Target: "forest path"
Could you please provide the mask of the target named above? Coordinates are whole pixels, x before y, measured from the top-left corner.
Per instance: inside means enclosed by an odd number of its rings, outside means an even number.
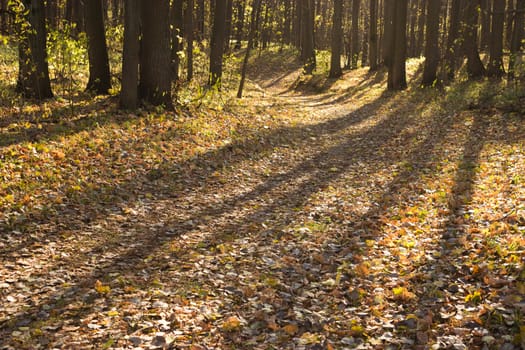
[[[523,272],[525,201],[525,124],[522,117],[490,108],[447,113],[447,99],[428,99],[424,92],[384,93],[384,76],[359,70],[315,95],[293,75],[256,81],[262,89],[250,89],[240,113],[225,119],[220,112],[210,112],[209,119],[159,117],[137,121],[117,120],[110,128],[86,134],[87,145],[77,140],[78,153],[67,153],[73,167],[82,149],[96,150],[86,156],[93,165],[81,173],[85,188],[59,188],[68,196],[33,213],[32,224],[14,228],[2,237],[0,327],[0,349],[77,348],[266,349],[368,349],[489,348],[519,349],[523,334],[525,279]],[[48,189],[48,200],[60,195]],[[53,140],[53,147],[67,141]]]

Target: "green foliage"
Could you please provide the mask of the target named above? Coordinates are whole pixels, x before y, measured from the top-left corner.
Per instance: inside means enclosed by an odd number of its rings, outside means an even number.
[[[60,86],[62,91],[68,93],[71,97],[72,91],[86,81],[87,53],[87,39],[84,32],[75,37],[75,25],[64,21],[59,28],[48,32],[47,46],[49,67],[52,80]]]

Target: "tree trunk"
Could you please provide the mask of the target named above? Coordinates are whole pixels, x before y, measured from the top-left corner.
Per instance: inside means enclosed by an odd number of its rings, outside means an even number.
[[[140,59],[140,81],[139,88],[140,96],[144,101],[153,105],[162,105],[168,108],[172,108],[171,87],[172,78],[171,74],[167,74],[170,66],[171,59],[170,36],[169,5],[169,0],[141,0],[142,35]]]
[[[468,0],[464,10],[464,19],[465,25],[463,33],[463,41],[464,49],[467,59],[467,73],[471,79],[477,79],[485,75],[485,69],[479,55],[478,46],[478,13],[479,15],[477,1],[472,1]]]
[[[231,0],[227,0],[226,17],[225,38],[225,44],[224,42],[225,47],[224,49],[226,53],[230,50],[230,43],[232,28],[233,8],[233,1]]]
[[[450,21],[448,33],[446,49],[445,56],[445,66],[446,76],[448,80],[453,80],[455,75],[456,68],[456,64],[459,54],[460,49],[459,40],[460,27],[461,11],[461,0],[452,0],[451,4],[450,13]]]
[[[406,17],[410,19],[409,30],[408,28],[409,35],[407,45],[407,53],[408,57],[416,57],[416,25],[418,21],[418,0],[409,0],[409,8],[408,17]],[[421,15],[419,15],[419,18],[421,18]],[[424,19],[424,13],[423,16]],[[420,30],[420,28],[417,29]]]
[[[369,37],[369,51],[370,71],[374,71],[378,69],[378,46],[377,23],[377,10],[378,0],[370,0],[370,14]]]
[[[352,0],[352,21],[351,38],[350,65],[350,69],[358,69],[359,49],[359,20],[360,4],[360,0]]]
[[[187,44],[186,48],[187,64],[187,81],[191,81],[193,78],[193,55],[194,33],[194,24],[193,20],[194,4],[194,0],[186,0],[185,16],[184,17],[185,25],[184,23],[186,40]]]
[[[506,9],[507,15],[506,22],[505,37],[505,41],[506,47],[510,49],[512,40],[513,24],[514,26],[515,9],[514,0],[507,0],[507,11]]]
[[[241,78],[237,94],[237,98],[242,98],[243,90],[245,82],[247,70],[248,63],[250,52],[253,47],[253,43],[257,30],[259,19],[259,15],[261,7],[261,0],[254,0],[254,3],[252,5],[252,12],[251,17],[250,30],[248,36],[248,43],[245,54],[243,62],[241,74]]]
[[[492,31],[490,36],[489,47],[490,58],[487,70],[487,75],[493,77],[501,77],[504,75],[503,60],[503,33],[504,27],[505,5],[505,0],[493,0],[492,17]]]
[[[483,52],[490,44],[491,36],[491,2],[503,1],[504,6],[505,8],[505,0],[481,0],[480,13],[481,18],[480,22],[481,26],[480,41],[480,48]]]
[[[223,61],[224,45],[226,29],[226,14],[227,0],[215,0],[214,17],[211,41],[210,62],[210,74],[208,83],[212,86],[218,84],[220,88],[220,82],[222,75]]]
[[[17,85],[17,91],[21,92],[25,97],[33,98],[41,100],[53,97],[50,83],[46,49],[46,38],[45,11],[44,0],[25,0],[22,2],[26,10],[23,14],[23,22],[27,22],[28,27],[21,28],[21,40],[19,44],[19,71]]]
[[[124,23],[124,42],[122,68],[122,86],[120,96],[120,109],[136,110],[138,103],[138,80],[139,52],[140,44],[139,40],[140,30],[140,8],[138,0],[125,0],[124,7],[124,14],[125,18]]]
[[[199,42],[203,40],[204,36],[205,28],[205,15],[206,9],[205,4],[205,0],[197,0],[197,8],[195,28],[196,38]]]
[[[239,50],[242,46],[242,42],[244,26],[245,11],[246,5],[246,0],[238,0],[236,10],[237,8],[236,15],[237,15],[236,20],[236,26],[235,39],[236,41],[235,46],[235,50]]]
[[[521,51],[523,46],[524,26],[525,0],[517,0],[514,19],[514,23],[511,40],[511,51],[509,63],[509,79],[513,79],[516,74],[516,68],[521,60]]]
[[[384,17],[382,41],[382,59],[385,66],[390,67],[393,53],[394,33],[393,20],[396,0],[384,0]]]
[[[342,43],[343,31],[342,24],[343,4],[343,0],[334,0],[333,24],[332,27],[331,54],[331,61],[329,77],[334,78],[340,77],[342,74],[341,63]]]
[[[401,90],[407,88],[406,73],[406,51],[407,47],[406,36],[407,12],[408,6],[408,0],[390,0],[394,7],[393,16],[393,34],[392,61],[389,67],[388,74],[388,90]]]
[[[314,43],[314,18],[313,13],[314,9],[312,0],[305,0],[301,4],[301,57],[304,64],[304,72],[307,74],[312,74],[314,69],[316,65],[316,61]]]
[[[419,0],[419,6],[418,13],[419,15],[418,20],[415,51],[415,57],[419,57],[423,51],[424,36],[425,30],[425,18],[426,9],[428,5],[429,1],[427,0]],[[431,0],[433,1],[437,1],[441,3],[441,0]]]
[[[367,12],[368,8],[366,6],[362,6],[361,9],[363,25],[363,33],[361,41],[362,45],[361,46],[361,66],[364,67],[368,64],[369,46],[369,42],[368,38],[366,34],[369,33],[369,17]]]
[[[439,52],[439,25],[441,5],[440,1],[432,0],[434,1],[429,1],[427,8],[426,21],[425,46],[425,61],[422,81],[422,85],[427,86],[431,86],[435,84],[437,79],[437,70],[439,62],[440,53]]]
[[[176,83],[180,78],[180,52],[183,48],[182,38],[183,34],[183,0],[173,0],[171,7],[171,33],[172,37],[171,42],[171,66],[172,78]]]
[[[84,12],[85,16],[86,30],[88,41],[89,73],[89,78],[86,90],[94,92],[97,94],[107,94],[111,88],[111,82],[109,62],[103,18],[103,13],[102,0],[86,1]]]

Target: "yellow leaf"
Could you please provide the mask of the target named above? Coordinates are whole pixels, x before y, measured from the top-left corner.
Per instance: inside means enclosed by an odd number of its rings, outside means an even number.
[[[113,317],[117,316],[119,315],[118,311],[114,310],[112,310],[108,312],[108,316]]]
[[[402,287],[394,287],[396,288],[392,288],[394,289],[392,290],[395,296],[399,296],[402,295],[405,289]]]
[[[320,337],[316,334],[308,332],[306,332],[300,337],[299,342],[302,346],[303,345],[315,344],[320,342]]]
[[[291,335],[291,336],[296,334],[298,331],[298,326],[295,324],[289,324],[285,326],[284,325],[283,329],[287,334]]]
[[[230,332],[238,330],[241,328],[241,322],[236,316],[232,316],[230,317],[223,322],[222,329],[225,331]]]
[[[101,281],[97,280],[95,283],[95,290],[100,294],[106,294],[110,293],[111,289],[109,286],[103,285]]]

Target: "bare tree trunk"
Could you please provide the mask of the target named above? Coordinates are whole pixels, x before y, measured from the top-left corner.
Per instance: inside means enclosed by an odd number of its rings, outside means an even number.
[[[162,105],[168,108],[172,108],[171,87],[172,78],[171,74],[166,74],[166,70],[170,68],[171,56],[170,39],[169,0],[141,0],[142,35],[140,59],[140,80],[139,87],[140,97],[145,101],[153,105]]]
[[[194,0],[186,0],[186,4],[184,20],[185,33],[187,45],[186,47],[187,65],[187,81],[191,81],[193,78],[193,56],[194,34],[194,23],[193,19],[194,7]]]
[[[367,14],[368,9],[366,6],[362,6],[361,8],[363,27],[363,34],[361,40],[362,45],[361,46],[361,66],[364,67],[368,64],[369,45],[369,41],[367,35],[365,34],[369,33],[369,19],[368,12]]]
[[[509,79],[513,79],[516,74],[516,69],[521,60],[521,51],[523,47],[524,26],[525,4],[525,0],[517,0],[514,19],[514,25],[512,34],[511,45],[511,53],[509,63]]]
[[[459,41],[460,26],[461,10],[461,0],[452,0],[451,4],[450,13],[450,21],[448,33],[446,49],[445,56],[445,66],[446,76],[448,80],[453,80],[455,75],[457,58],[459,55],[460,48]]]
[[[414,56],[419,57],[423,51],[424,38],[425,32],[425,16],[427,5],[428,7],[429,0],[419,0],[418,16],[417,33],[416,38],[417,36],[415,50]],[[441,2],[441,0],[431,0],[436,1]]]
[[[313,4],[313,0],[304,0],[301,6],[301,18],[302,16],[301,25],[301,34],[302,39],[301,48],[301,57],[303,61],[304,65],[304,70],[306,74],[312,74],[314,69],[316,65],[316,61],[314,43],[314,17],[313,13],[314,9]]]
[[[477,25],[478,23],[478,5],[476,1],[466,1],[466,5],[464,11],[464,18],[465,26],[463,32],[463,44],[465,53],[467,57],[467,71],[470,78],[475,79],[482,77],[485,73],[485,69],[479,55],[478,46],[478,37],[477,33],[478,29]]]
[[[139,57],[139,49],[140,45],[139,41],[140,29],[140,8],[138,0],[125,0],[124,17],[124,44],[123,51],[122,74],[122,86],[120,96],[120,108],[132,110],[136,109],[138,105],[138,79]]]
[[[352,0],[352,21],[350,55],[350,69],[358,69],[359,49],[359,20],[360,4],[360,0]]]
[[[393,20],[395,8],[395,0],[385,0],[383,8],[384,13],[383,20],[382,51],[382,59],[385,66],[390,67],[392,59],[393,53],[394,33]]]
[[[254,0],[254,2],[252,5],[252,12],[251,17],[250,30],[248,36],[248,45],[246,49],[245,56],[243,62],[241,74],[241,78],[237,94],[237,98],[242,98],[243,90],[245,82],[247,70],[248,62],[251,50],[253,47],[253,41],[254,41],[258,25],[258,22],[261,5],[261,0]]]
[[[236,29],[235,38],[236,42],[234,48],[237,50],[241,49],[242,43],[243,33],[244,27],[244,23],[246,4],[246,0],[238,0],[236,10],[237,8],[236,15],[237,15],[236,20]]]
[[[479,44],[480,50],[484,51],[488,47],[490,43],[491,33],[491,3],[493,0],[480,0],[480,23],[481,27]]]
[[[227,0],[226,17],[225,38],[224,49],[227,53],[230,49],[230,42],[232,29],[233,7],[233,1],[231,0]]]
[[[437,80],[437,70],[439,62],[440,53],[439,52],[439,24],[441,5],[440,1],[429,1],[427,8],[426,21],[425,50],[425,61],[422,81],[422,85],[427,86],[431,86],[435,84]]]
[[[490,35],[489,48],[490,58],[487,70],[487,75],[493,77],[501,77],[504,75],[503,58],[503,38],[505,10],[505,0],[493,0],[492,17],[492,31]]]
[[[370,67],[370,71],[374,71],[378,69],[378,49],[377,20],[377,10],[378,0],[370,0],[370,10],[369,43],[369,48],[370,56],[369,54]]]
[[[331,48],[331,61],[329,77],[334,78],[340,77],[342,74],[341,63],[342,43],[343,31],[342,24],[343,4],[343,0],[334,0],[334,9],[333,16]]]
[[[393,15],[393,34],[392,57],[388,73],[388,90],[401,90],[407,88],[406,73],[406,52],[407,48],[406,31],[407,18],[408,0],[392,0],[391,3],[394,4]]]
[[[182,39],[183,33],[183,0],[173,0],[171,7],[171,67],[172,77],[173,81],[178,81],[180,78],[180,58],[179,54],[183,47]]]
[[[86,31],[88,39],[89,73],[89,79],[86,90],[92,91],[98,94],[107,94],[111,88],[111,82],[109,61],[105,33],[105,29],[103,19],[103,11],[102,0],[92,0],[85,3],[85,15]]]
[[[211,42],[210,61],[210,75],[208,83],[212,86],[219,84],[222,76],[224,45],[226,29],[226,14],[227,0],[215,0],[214,17]]]
[[[17,85],[17,91],[21,92],[24,96],[41,100],[53,97],[50,83],[46,47],[45,5],[43,0],[22,0],[26,11],[21,14],[22,20],[28,24],[28,28],[21,29],[21,40],[19,44],[19,71]]]

